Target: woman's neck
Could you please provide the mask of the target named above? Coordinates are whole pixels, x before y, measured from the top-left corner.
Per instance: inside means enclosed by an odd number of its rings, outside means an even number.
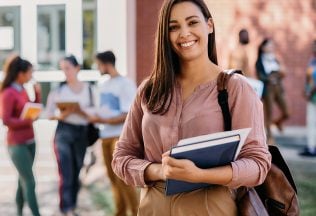
[[[193,61],[182,63],[180,67],[181,72],[179,78],[183,81],[189,81],[194,83],[197,82],[204,81],[208,81],[212,80],[216,78],[219,72],[221,72],[221,69],[216,65],[209,60],[208,59],[205,61]]]
[[[12,82],[18,85],[23,86],[24,84],[24,82],[19,80],[14,80],[16,81]]]
[[[82,82],[77,79],[73,79],[75,80],[67,81],[67,84],[71,90],[77,93],[81,91],[83,86]]]
[[[76,78],[72,79],[67,80],[67,84],[70,85],[76,85],[80,83],[80,81]]]

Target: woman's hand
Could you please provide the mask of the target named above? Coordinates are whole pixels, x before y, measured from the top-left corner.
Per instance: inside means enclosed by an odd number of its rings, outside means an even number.
[[[169,152],[167,152],[163,154],[162,163],[162,170],[163,176],[167,179],[183,180],[183,181],[195,183],[200,182],[200,179],[201,169],[196,166],[192,161],[184,159],[176,159],[169,156]]]
[[[57,120],[62,121],[66,119],[69,115],[73,113],[73,112],[72,110],[67,108],[67,109],[60,110],[60,114],[58,116],[54,116],[49,118],[51,120]]]
[[[98,116],[88,116],[88,121],[91,123],[105,123],[101,120],[104,120],[102,119]]]

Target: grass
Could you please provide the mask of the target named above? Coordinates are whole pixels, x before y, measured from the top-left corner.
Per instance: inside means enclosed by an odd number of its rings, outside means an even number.
[[[310,165],[305,163],[299,162],[290,162],[292,163],[288,163],[288,164],[290,168],[298,190],[298,195],[300,206],[301,214],[299,215],[304,216],[315,216],[316,214],[316,170],[315,163]]]

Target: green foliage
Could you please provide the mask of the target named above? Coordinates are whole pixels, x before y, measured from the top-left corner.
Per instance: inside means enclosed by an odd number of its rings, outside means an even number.
[[[300,204],[301,214],[301,216],[315,216],[316,214],[316,171],[315,162],[314,164],[309,166],[308,163],[304,162],[300,162],[296,161],[297,162],[293,162],[289,163],[290,168],[297,187],[298,189],[298,196]]]

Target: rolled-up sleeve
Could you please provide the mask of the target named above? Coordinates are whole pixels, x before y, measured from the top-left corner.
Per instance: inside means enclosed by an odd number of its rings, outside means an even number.
[[[141,101],[140,90],[139,90],[125,121],[122,133],[113,153],[112,167],[116,175],[118,175],[126,184],[134,186],[145,186],[146,184],[144,178],[144,172],[148,165],[152,163],[144,159],[144,147],[142,135],[142,121],[143,113],[141,105]]]
[[[240,153],[236,161],[231,163],[233,174],[232,180],[227,185],[228,187],[235,188],[242,186],[252,187],[261,184],[265,179],[271,165],[271,156],[268,150],[268,147],[266,143],[266,138],[264,124],[263,106],[259,98],[255,93],[252,88],[247,82],[244,77],[235,74],[230,81],[228,87],[229,97],[229,101],[232,117],[232,129],[247,128],[252,128]]]

